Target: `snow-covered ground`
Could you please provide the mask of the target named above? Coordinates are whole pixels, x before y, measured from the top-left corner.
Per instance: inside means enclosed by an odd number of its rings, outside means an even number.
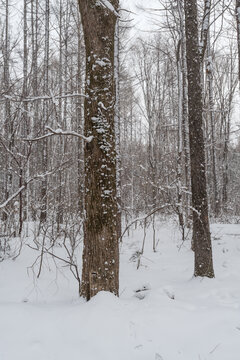
[[[51,257],[44,257],[44,264],[40,279],[36,280],[31,266],[37,255],[35,251],[24,245],[21,254],[16,260],[6,260],[0,263],[0,360],[164,360],[240,360],[240,225],[230,225],[216,224],[212,225],[212,232],[215,274],[215,279],[207,279],[193,278],[193,254],[190,249],[190,240],[182,244],[180,234],[173,222],[158,224],[157,235],[158,244],[156,253],[152,252],[152,229],[148,228],[145,251],[137,271],[136,252],[142,247],[143,229],[132,230],[124,239],[121,247],[120,298],[108,293],[101,293],[87,303],[78,297],[78,285],[68,269],[58,262],[58,271]],[[39,270],[36,264],[35,273]]]

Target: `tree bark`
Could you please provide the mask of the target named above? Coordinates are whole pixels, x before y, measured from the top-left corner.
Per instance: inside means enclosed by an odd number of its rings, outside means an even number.
[[[114,52],[115,50],[114,56],[115,74],[114,72],[115,80],[115,94],[116,98],[115,105],[115,128],[116,150],[116,185],[117,191],[118,213],[117,227],[118,239],[121,239],[122,227],[121,220],[122,216],[121,211],[121,164],[120,141],[120,89],[119,80],[120,68],[119,70],[120,64],[120,58],[119,51],[120,53],[119,38],[119,18],[117,21],[115,28],[115,40],[114,38],[115,47]]]
[[[212,186],[213,198],[213,202],[212,206],[214,215],[217,216],[219,215],[220,206],[218,188],[217,174],[216,159],[216,146],[215,133],[216,135],[215,126],[214,101],[213,80],[213,69],[211,52],[210,45],[210,39],[208,39],[207,50],[207,64],[206,71],[208,90],[208,103],[209,115],[210,125],[211,147],[211,156],[212,178]]]
[[[94,135],[93,141],[85,146],[85,210],[84,233],[83,265],[82,274],[81,295],[88,300],[100,291],[110,291],[118,296],[119,278],[119,255],[117,229],[117,214],[118,210],[116,192],[116,162],[114,117],[115,99],[114,56],[114,40],[117,15],[118,0],[107,1],[85,0],[79,0],[79,4],[83,27],[86,52],[86,80],[85,89],[87,97],[84,104],[85,118],[85,136]]]
[[[6,0],[5,5],[5,29],[3,49],[3,80],[5,100],[4,109],[4,135],[8,145],[9,149],[12,150],[14,140],[13,135],[13,122],[11,114],[11,106],[10,99],[8,98],[10,86],[10,46],[9,23],[9,0]],[[6,164],[5,171],[5,183],[4,185],[5,199],[8,199],[10,191],[12,187],[12,174],[9,157],[7,155],[5,160]],[[7,212],[3,212],[3,220],[6,221],[8,217]]]
[[[240,81],[240,0],[236,0],[236,13],[237,29],[237,35],[238,51],[238,73],[239,83]]]
[[[188,79],[188,96],[189,118],[190,151],[191,171],[192,200],[193,210],[193,241],[195,253],[195,266],[194,275],[199,276],[214,277],[210,231],[209,227],[208,208],[205,167],[205,156],[203,130],[203,108],[202,95],[201,72],[201,56],[199,51],[198,34],[197,9],[197,4],[196,0],[184,0],[185,10],[186,38],[187,61]]]
[[[50,13],[50,5],[49,0],[46,0],[45,9],[45,38],[44,61],[44,81],[43,87],[45,97],[48,93],[49,81],[49,35]],[[47,218],[47,189],[48,185],[47,180],[47,176],[42,180],[41,187],[41,200],[40,219],[40,223],[44,223]],[[47,172],[48,156],[48,142],[45,138],[42,143],[42,164],[43,172]],[[42,122],[43,131],[47,124],[48,118],[48,102],[43,100],[43,124]]]
[[[186,40],[185,29],[184,12],[182,0],[178,0],[178,6],[180,33],[181,46],[181,50],[179,55],[181,60],[181,87],[182,109],[181,113],[182,121],[182,140],[183,148],[184,178],[185,192],[184,196],[185,216],[185,222],[188,227],[190,226],[190,220],[191,214],[190,207],[191,203],[190,194],[191,190],[190,177],[190,161],[189,138],[188,110],[188,105],[187,74],[186,51]]]

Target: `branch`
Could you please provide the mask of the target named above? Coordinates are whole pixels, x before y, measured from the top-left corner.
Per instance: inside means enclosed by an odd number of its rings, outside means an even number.
[[[8,152],[10,154],[15,161],[20,168],[20,164],[16,156],[15,155],[4,142],[2,138],[0,136],[0,142],[3,146],[7,153]]]
[[[54,257],[55,258],[56,258],[66,263],[71,266],[74,266],[75,268],[76,264],[72,263],[72,262],[58,256],[51,252],[46,248],[44,246],[43,251],[43,252],[48,254]]]
[[[0,209],[1,209],[7,206],[9,202],[10,202],[16,197],[25,189],[27,185],[30,181],[27,182],[22,186],[13,194],[4,202],[1,204],[0,205]]]
[[[0,98],[1,103],[7,99],[10,101],[17,102],[31,102],[43,100],[51,100],[52,98],[52,94],[51,96],[45,95],[38,96],[36,97],[26,98],[24,99],[18,98],[3,94]],[[83,97],[88,98],[88,95],[83,94],[79,93],[73,93],[71,94],[66,94],[54,96],[55,99],[61,99],[71,97]]]
[[[56,169],[56,168],[49,172],[43,173],[44,174],[39,174],[31,178],[24,181],[24,185],[23,185],[14,193],[6,200],[1,204],[0,205],[0,209],[2,209],[5,207],[15,198],[28,186],[28,184],[35,180],[40,179],[38,178],[43,178],[52,174],[61,169],[62,166],[68,162],[66,162],[61,165],[61,166]]]
[[[135,223],[139,221],[143,221],[144,219],[144,221],[148,218],[155,214],[157,212],[165,208],[165,207],[172,206],[171,204],[166,204],[162,206],[153,210],[148,214],[142,217],[137,218],[130,222],[132,223],[128,224],[121,235],[120,240],[122,239],[128,229]]]
[[[46,130],[50,131],[49,132],[49,133],[39,137],[31,139],[22,139],[25,141],[33,142],[42,140],[46,138],[56,135],[74,136],[80,138],[89,143],[93,140],[93,136],[85,137],[84,135],[77,133],[74,131],[63,131],[61,128],[54,130],[46,125]]]

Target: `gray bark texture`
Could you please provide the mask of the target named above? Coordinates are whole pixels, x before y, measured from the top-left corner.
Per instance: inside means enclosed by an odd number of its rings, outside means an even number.
[[[240,80],[240,0],[236,0],[236,13],[237,29],[237,34],[238,50],[238,59],[239,75],[238,73],[239,77],[239,82]]]
[[[93,0],[79,0],[79,5],[83,26],[86,54],[86,76],[85,91],[87,97],[84,104],[85,136],[94,136],[93,141],[85,146],[85,211],[84,234],[83,265],[82,274],[81,295],[88,300],[100,291],[110,291],[118,296],[119,278],[119,255],[117,229],[117,221],[116,170],[115,129],[114,122],[115,96],[114,59],[114,43],[115,29],[117,17],[115,11],[109,7],[104,6],[104,2]],[[118,0],[112,0],[111,4],[114,9],[118,9]]]
[[[197,4],[196,0],[185,0],[185,13],[186,35],[187,64],[188,76],[188,96],[189,118],[190,151],[191,171],[192,200],[193,212],[193,241],[195,253],[195,268],[194,275],[199,276],[214,277],[214,273],[212,259],[212,253],[211,240],[209,227],[208,208],[205,167],[205,155],[203,129],[203,108],[202,95],[201,72],[201,59],[199,50],[198,35],[197,8]]]

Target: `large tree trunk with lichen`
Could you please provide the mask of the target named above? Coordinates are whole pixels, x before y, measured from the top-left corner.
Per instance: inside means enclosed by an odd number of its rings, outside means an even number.
[[[85,146],[85,211],[84,234],[83,265],[82,274],[81,295],[88,300],[100,291],[110,291],[118,296],[119,278],[119,255],[117,229],[117,212],[118,214],[116,191],[116,162],[114,117],[115,101],[114,54],[114,40],[117,15],[115,10],[118,6],[118,0],[107,1],[87,0],[79,0],[79,5],[83,27],[86,52],[86,80],[85,89],[86,93],[85,106],[85,136],[93,135],[93,141]]]
[[[189,126],[190,146],[191,176],[192,195],[193,217],[193,241],[195,253],[195,268],[194,275],[199,276],[214,277],[214,272],[213,268],[211,240],[209,226],[208,207],[206,183],[205,164],[204,135],[203,137],[203,108],[202,95],[201,72],[201,60],[199,48],[198,37],[197,4],[196,0],[185,0],[186,47],[187,53],[188,87]]]

